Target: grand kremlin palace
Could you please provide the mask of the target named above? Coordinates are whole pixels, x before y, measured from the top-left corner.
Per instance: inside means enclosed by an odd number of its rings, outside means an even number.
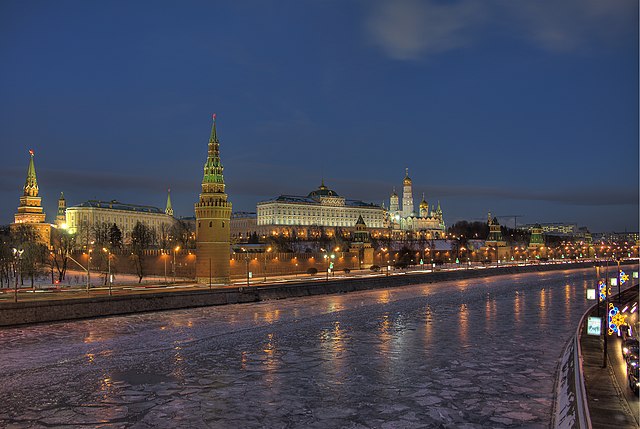
[[[368,228],[384,228],[386,211],[383,207],[358,200],[347,199],[325,186],[323,182],[319,188],[311,192],[306,196],[281,195],[270,200],[259,202],[257,206],[257,229],[263,234],[271,234],[275,233],[287,235],[293,231],[301,237],[307,236],[307,229],[313,229],[313,227],[328,227],[331,231],[335,228],[354,228],[361,215]]]

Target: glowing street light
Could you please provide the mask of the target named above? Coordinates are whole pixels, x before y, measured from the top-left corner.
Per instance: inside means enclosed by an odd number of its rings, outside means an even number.
[[[111,253],[107,248],[103,248],[103,250],[106,254],[107,252],[108,262],[108,276],[109,292],[109,296],[112,296],[112,281],[110,269],[110,257]]]

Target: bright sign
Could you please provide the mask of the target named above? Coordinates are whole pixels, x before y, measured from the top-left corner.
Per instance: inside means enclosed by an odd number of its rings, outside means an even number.
[[[587,289],[587,295],[586,293],[587,300],[595,300],[596,298],[596,290],[594,289]]]
[[[639,274],[638,271],[634,271],[632,276],[635,280],[636,279],[640,276],[637,275]]]
[[[629,280],[629,275],[624,272],[625,271],[620,270],[620,284],[623,285]]]
[[[616,334],[620,335],[620,326],[626,324],[626,320],[627,316],[620,313],[619,309],[611,303],[609,304],[608,321],[608,334],[611,335]]]
[[[603,301],[606,300],[607,293],[611,294],[610,293],[610,287],[608,293],[606,289],[607,289],[606,284],[604,280],[600,280],[598,284],[599,300],[599,301]]]
[[[590,335],[594,335],[598,336],[601,335],[601,318],[597,317],[588,317],[587,330],[587,334]]]
[[[611,278],[610,281],[611,286],[616,286],[618,283],[617,278]]]

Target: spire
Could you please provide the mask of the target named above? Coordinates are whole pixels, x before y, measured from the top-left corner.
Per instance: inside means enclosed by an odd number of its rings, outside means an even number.
[[[38,187],[37,183],[36,172],[34,164],[34,150],[29,150],[30,155],[30,159],[28,168],[27,175],[24,187],[24,196],[31,196],[35,197],[38,196]]]
[[[215,112],[212,116],[212,120],[213,120],[211,132],[210,141],[208,142],[213,143],[219,143],[217,136],[216,127],[216,116]]]
[[[173,216],[173,211],[171,202],[170,189],[169,187],[168,192],[167,201],[166,206],[165,213],[170,216]]]
[[[409,177],[408,174],[408,168],[404,169],[406,170],[405,177],[408,178]]]
[[[202,186],[204,193],[224,193],[224,188],[223,167],[220,160],[219,142],[217,137],[216,126],[216,116],[214,113],[212,117],[213,121],[211,135],[208,145],[208,157],[204,167],[204,173]]]
[[[320,189],[326,189],[326,187],[324,183],[324,178],[321,179],[321,184]]]

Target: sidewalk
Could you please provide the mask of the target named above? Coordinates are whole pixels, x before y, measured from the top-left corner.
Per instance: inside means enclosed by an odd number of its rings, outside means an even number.
[[[609,360],[607,368],[603,368],[603,342],[602,337],[587,335],[586,330],[581,328],[580,343],[583,360],[583,375],[592,428],[615,429],[637,429],[639,426],[621,390],[626,388],[626,384],[620,387]],[[638,285],[622,292],[622,297],[626,294],[638,294]],[[608,353],[619,353],[618,349],[609,345]],[[596,316],[596,308],[594,308],[588,316]],[[603,311],[601,307],[601,316]]]

